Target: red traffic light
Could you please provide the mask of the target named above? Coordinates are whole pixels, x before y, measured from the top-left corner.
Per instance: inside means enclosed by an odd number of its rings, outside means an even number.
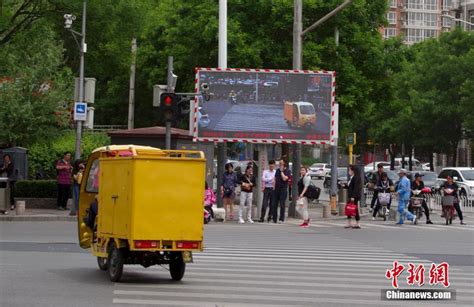
[[[174,93],[165,93],[161,95],[161,105],[166,108],[172,108],[177,106],[181,100],[179,96]]]
[[[164,100],[164,104],[167,106],[171,106],[173,102],[173,101],[172,97],[167,95],[168,96],[165,96]]]

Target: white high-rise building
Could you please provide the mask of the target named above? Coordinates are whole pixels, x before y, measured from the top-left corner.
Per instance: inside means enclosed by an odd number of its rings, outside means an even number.
[[[388,27],[383,28],[383,34],[384,38],[388,38],[396,36],[401,36],[406,44],[411,44],[422,41],[429,38],[438,37],[441,32],[446,31],[450,31],[456,24],[463,27],[467,24],[454,20],[458,19],[470,22],[474,21],[474,0],[388,0],[389,10],[387,14]],[[474,27],[467,25],[465,29],[468,30],[474,29]],[[442,17],[448,15],[452,17]]]

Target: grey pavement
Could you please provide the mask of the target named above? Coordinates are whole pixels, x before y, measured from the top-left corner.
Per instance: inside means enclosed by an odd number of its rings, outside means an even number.
[[[26,209],[23,215],[17,215],[15,210],[10,210],[7,215],[0,214],[0,221],[76,221],[77,217],[69,215],[70,210],[62,211],[55,209]]]
[[[361,230],[343,228],[345,220],[326,221],[314,216],[310,228],[297,228],[298,220],[290,220],[284,224],[260,223],[239,225],[235,222],[205,224],[205,251],[194,255],[194,263],[188,264],[186,273],[182,282],[171,282],[167,269],[158,267],[125,266],[123,283],[111,283],[106,274],[97,268],[96,261],[89,251],[78,248],[76,222],[0,222],[0,306],[113,306],[118,305],[141,306],[149,305],[164,306],[413,306],[472,306],[474,302],[474,246],[473,242],[474,226],[442,225],[436,220],[436,225],[410,225],[396,226],[391,222],[363,220]],[[432,262],[449,261],[450,290],[456,290],[456,300],[448,302],[435,301],[421,302],[381,301],[381,289],[390,289],[391,283],[385,276],[386,270],[391,268],[395,259],[406,266],[410,263],[425,265],[426,275]],[[420,289],[406,284],[406,271],[398,278],[401,288]],[[428,279],[422,289],[444,287],[428,286]]]

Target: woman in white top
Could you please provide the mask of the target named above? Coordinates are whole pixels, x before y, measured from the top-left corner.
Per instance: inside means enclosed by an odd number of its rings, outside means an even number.
[[[305,195],[308,188],[311,183],[311,177],[309,176],[307,167],[303,166],[300,169],[300,178],[298,182],[298,191],[297,210],[299,214],[304,218],[303,223],[299,227],[305,228],[309,226],[310,219],[308,212],[308,199]]]

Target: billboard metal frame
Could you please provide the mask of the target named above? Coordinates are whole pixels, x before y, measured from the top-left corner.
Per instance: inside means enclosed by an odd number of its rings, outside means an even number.
[[[307,140],[281,139],[262,139],[232,138],[203,138],[198,136],[198,113],[199,101],[198,96],[195,96],[192,113],[193,118],[191,123],[193,140],[195,142],[212,142],[216,143],[237,142],[265,144],[287,144],[320,145],[334,145],[335,141],[338,137],[338,133],[337,129],[338,125],[338,109],[335,104],[336,95],[335,91],[336,85],[336,72],[323,70],[319,71],[307,70],[272,69],[260,69],[238,68],[227,68],[223,69],[219,68],[202,68],[198,67],[194,69],[196,73],[195,82],[195,94],[199,93],[199,73],[208,71],[225,72],[247,72],[270,73],[308,74],[323,74],[330,75],[332,79],[331,94],[330,140]]]

